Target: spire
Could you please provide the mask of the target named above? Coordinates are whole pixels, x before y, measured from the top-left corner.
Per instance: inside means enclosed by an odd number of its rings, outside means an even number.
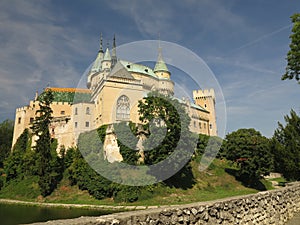
[[[93,73],[101,71],[101,63],[103,59],[103,53],[102,38],[102,32],[100,35],[100,46],[97,56],[91,69],[92,74]]]
[[[112,62],[112,68],[117,62],[116,47],[116,45],[115,35],[114,33],[113,41],[112,54],[111,58]]]
[[[160,42],[159,40],[158,56],[158,57],[154,70],[154,72],[168,72],[169,74],[169,71],[166,64],[165,63],[162,56],[162,48],[160,46]]]

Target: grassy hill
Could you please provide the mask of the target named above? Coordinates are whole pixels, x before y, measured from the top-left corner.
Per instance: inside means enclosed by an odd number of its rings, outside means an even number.
[[[161,184],[155,186],[151,194],[149,192],[141,193],[138,201],[133,203],[125,203],[129,205],[166,205],[181,204],[200,201],[205,201],[223,198],[231,196],[242,195],[259,192],[257,190],[243,186],[243,184],[235,179],[234,175],[235,168],[230,165],[226,160],[215,159],[206,171],[199,172],[198,165],[194,160],[192,163],[192,169],[195,182],[191,188],[184,188],[186,189],[172,187]],[[88,191],[82,191],[76,186],[70,186],[68,180],[64,178],[53,193],[45,198],[40,196],[36,177],[30,177],[20,181],[13,181],[3,188],[0,192],[0,198],[5,198],[31,201],[63,203],[111,205],[125,204],[123,203],[115,203],[112,198],[106,199],[98,200],[89,195]],[[269,188],[271,187],[267,181],[263,181],[263,184]],[[182,181],[190,179],[188,176]]]

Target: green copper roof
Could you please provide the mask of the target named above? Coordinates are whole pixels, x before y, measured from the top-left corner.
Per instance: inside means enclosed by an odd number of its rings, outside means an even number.
[[[196,104],[192,103],[191,102],[191,107],[192,107],[205,112],[209,112],[207,110],[200,106]]]
[[[120,60],[120,63],[128,70],[126,71],[133,72],[134,72],[143,74],[157,78],[156,74],[153,71],[150,67],[145,66],[141,64],[137,64],[122,60]]]
[[[63,91],[63,87],[61,91],[59,90],[52,91],[53,95],[53,102],[58,102],[73,103],[86,102],[90,102],[91,98],[91,93],[87,92],[90,90],[87,90],[84,92],[80,90],[76,91],[76,88],[75,91],[71,90],[72,91],[64,90]],[[39,95],[37,100],[40,101],[43,96],[44,96],[45,92],[45,91]],[[49,88],[52,89],[54,88]],[[57,89],[59,89],[58,87]]]
[[[108,61],[112,60],[111,59],[110,53],[108,47],[105,52],[103,60]]]
[[[103,59],[104,53],[103,55],[102,39],[102,33],[100,36],[100,45],[98,53],[96,58],[91,69],[91,72],[99,72],[101,69],[101,63]]]
[[[202,107],[192,102],[190,102],[190,106],[193,108],[197,109],[204,112],[210,112],[208,111]],[[179,103],[187,105],[186,101],[183,100],[176,97],[173,97],[173,99],[176,99]]]
[[[95,60],[91,69],[92,72],[99,72],[101,69],[101,63],[103,59],[103,52],[99,51],[96,59]]]
[[[165,72],[169,72],[169,71],[166,64],[165,63],[162,56],[161,48],[159,48],[158,58],[154,69],[154,72],[164,71]]]

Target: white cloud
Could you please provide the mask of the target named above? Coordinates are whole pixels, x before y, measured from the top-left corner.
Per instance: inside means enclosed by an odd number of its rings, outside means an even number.
[[[1,1],[0,4],[0,69],[0,85],[1,93],[0,100],[1,120],[8,117],[12,118],[15,107],[27,104],[29,99],[33,97],[36,90],[41,90],[49,84],[52,86],[75,86],[79,80],[81,75],[81,71],[77,71],[75,62],[80,61],[90,55],[87,51],[87,44],[85,35],[70,27],[63,27],[64,16],[51,10],[48,1]],[[3,104],[10,101],[9,105]]]

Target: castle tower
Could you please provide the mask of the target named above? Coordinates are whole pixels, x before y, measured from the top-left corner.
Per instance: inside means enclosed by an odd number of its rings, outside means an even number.
[[[155,66],[153,71],[154,71],[155,74],[160,78],[166,79],[170,79],[170,73],[167,67],[167,66],[164,61],[162,55],[162,51],[161,47],[159,47],[158,52],[158,58]]]
[[[102,65],[100,66],[102,66],[102,70],[110,70],[112,63],[111,54],[110,56],[109,48],[107,47],[102,61]]]
[[[113,43],[112,53],[111,60],[111,66],[113,69],[114,66],[117,62],[116,47],[116,43],[115,36],[114,34]]]
[[[102,33],[100,36],[100,47],[98,53],[98,54],[91,69],[91,73],[93,73],[101,71],[101,63],[103,59],[103,55],[104,51],[103,53],[102,38]]]
[[[102,43],[102,33],[100,36],[100,47],[96,58],[89,73],[87,80],[87,86],[89,89],[91,85],[92,75],[96,73],[101,71],[101,65],[104,55]]]
[[[196,104],[202,107],[208,111],[209,111],[209,121],[208,132],[210,136],[217,136],[217,125],[216,121],[215,102],[215,94],[214,89],[206,89],[204,90],[194,90],[193,93],[193,98]]]

